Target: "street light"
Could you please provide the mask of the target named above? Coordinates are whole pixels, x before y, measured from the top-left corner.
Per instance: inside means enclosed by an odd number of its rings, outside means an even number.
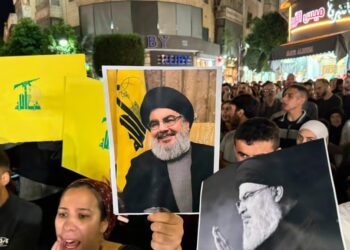
[[[69,44],[68,43],[67,39],[63,38],[65,39],[61,39],[59,40],[59,44],[61,47],[65,47]]]

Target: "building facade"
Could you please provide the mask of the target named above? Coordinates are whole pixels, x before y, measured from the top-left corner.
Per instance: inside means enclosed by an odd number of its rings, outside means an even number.
[[[216,64],[216,60],[220,53],[218,45],[214,43],[214,14],[212,8],[213,0],[203,1],[186,1],[182,0],[174,1],[108,1],[76,0],[76,5],[79,11],[79,25],[83,39],[102,34],[123,33],[138,33],[144,37],[145,45],[145,65],[160,66],[212,66]],[[70,23],[76,23],[77,21],[71,18]]]
[[[91,51],[93,37],[102,34],[125,33],[137,33],[144,37],[145,47],[145,65],[182,66],[214,66],[220,53],[219,45],[215,44],[215,17],[213,9],[213,0],[181,0],[155,1],[109,0],[16,0],[16,15],[18,19],[29,17],[42,27],[52,26],[60,17],[68,24],[75,28],[82,38],[83,46],[91,46],[84,51]],[[6,33],[8,37],[10,31],[9,27]]]
[[[272,66],[277,75],[276,79],[285,79],[288,73],[296,73],[298,81],[304,81],[308,79],[325,78],[330,79],[336,77],[342,77],[350,67],[349,57],[350,47],[350,0],[329,0],[307,1],[286,0],[281,2],[281,10],[288,19],[289,23],[289,42],[275,49],[272,53]]]
[[[225,68],[224,77],[225,75],[224,81],[232,84],[241,80],[241,76],[243,75],[242,59],[244,50],[244,39],[251,31],[251,26],[252,22],[255,17],[260,17],[265,14],[274,11],[278,11],[279,4],[279,0],[222,0],[220,1],[215,1],[216,19],[216,35],[215,39],[216,43],[220,44],[222,54]]]

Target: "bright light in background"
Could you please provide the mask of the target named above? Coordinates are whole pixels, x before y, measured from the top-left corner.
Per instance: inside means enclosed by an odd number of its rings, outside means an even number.
[[[68,43],[67,39],[60,39],[59,41],[59,45],[63,47],[65,47],[69,44]]]

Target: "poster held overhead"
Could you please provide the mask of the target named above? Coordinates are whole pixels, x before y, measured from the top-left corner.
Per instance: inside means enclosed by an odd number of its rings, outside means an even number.
[[[215,95],[220,92],[220,71],[216,68],[199,68],[123,67],[103,66],[103,72],[104,76],[108,124],[110,136],[112,185],[114,193],[114,199],[115,213],[148,213],[156,209],[174,212],[189,213],[198,212],[201,182],[212,174],[219,167],[214,165],[214,158],[218,159],[218,152],[214,152],[214,144],[219,145],[219,116],[219,106],[220,96]]]

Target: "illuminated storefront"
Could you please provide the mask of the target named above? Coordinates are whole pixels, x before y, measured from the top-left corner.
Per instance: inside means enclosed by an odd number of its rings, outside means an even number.
[[[350,0],[319,0],[317,1],[284,1],[290,3],[288,11],[289,15],[289,42],[273,50],[271,67],[275,73],[276,80],[286,79],[287,73],[296,73],[298,81],[303,81],[309,79],[315,79],[321,77],[330,78],[342,76],[349,67],[350,29]]]

